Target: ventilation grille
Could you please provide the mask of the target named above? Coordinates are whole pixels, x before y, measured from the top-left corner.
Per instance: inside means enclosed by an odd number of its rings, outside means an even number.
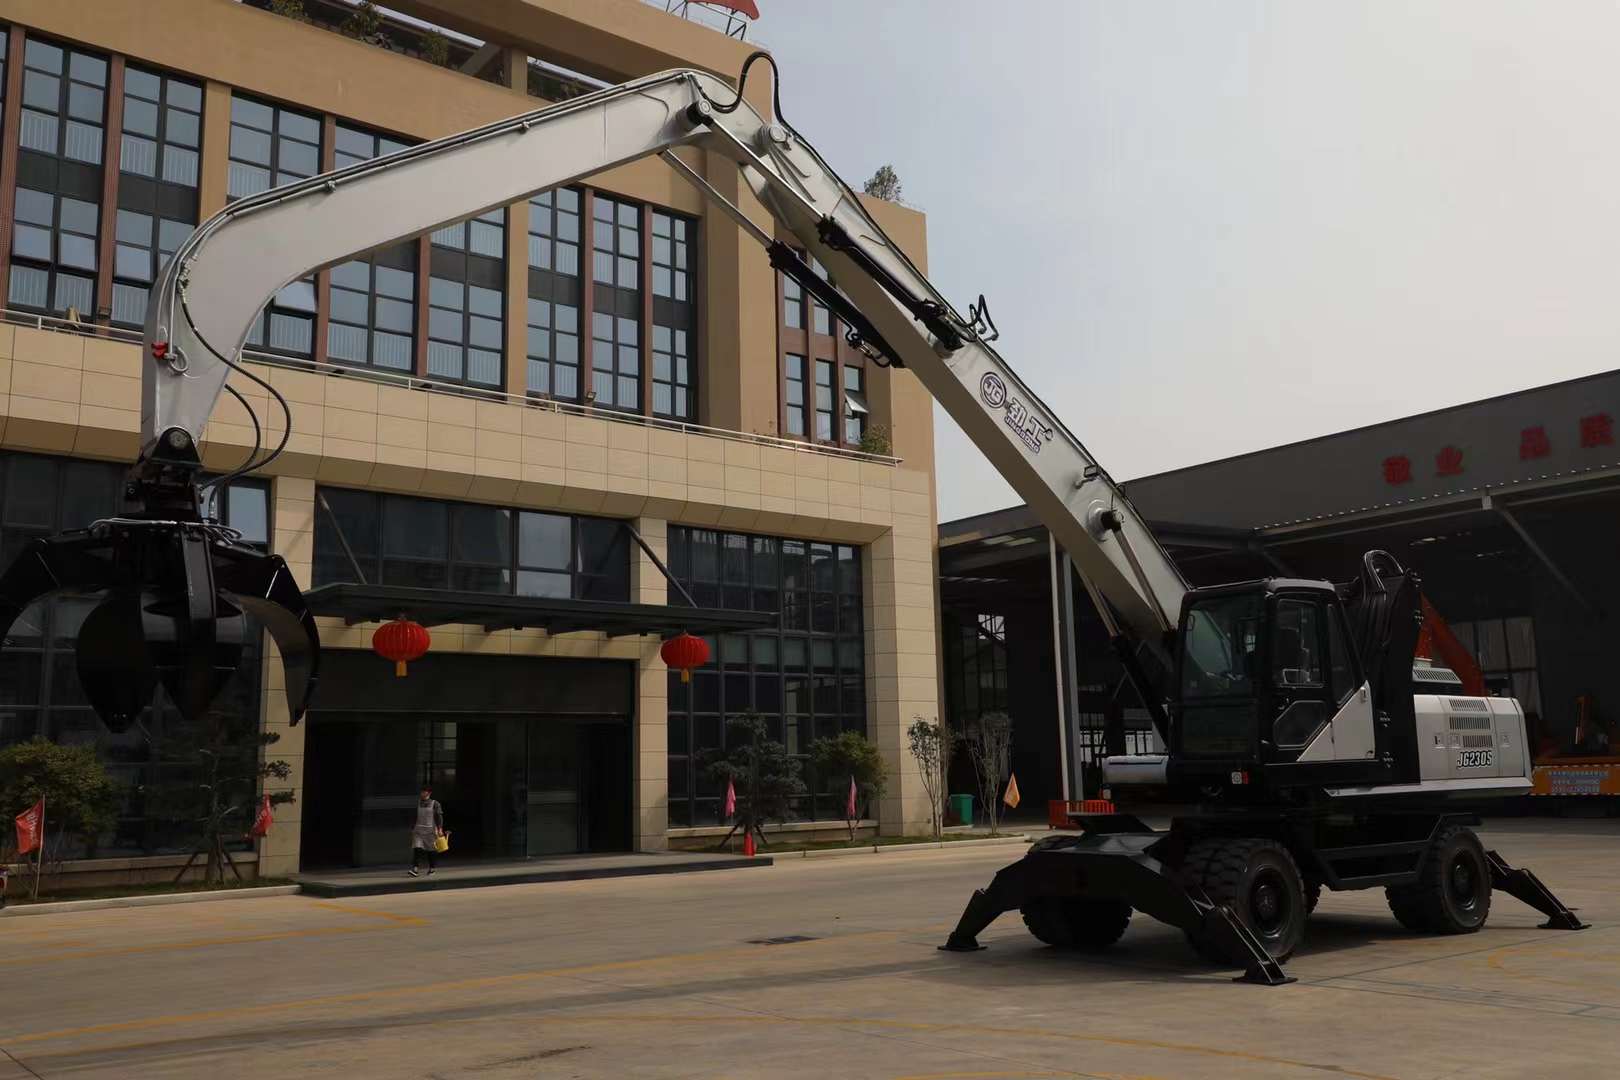
[[[1450,715],[1448,719],[1448,725],[1451,730],[1490,730],[1492,726],[1492,720],[1489,715],[1479,716],[1468,716]]]
[[[1484,700],[1465,698],[1448,698],[1447,704],[1450,709],[1459,712],[1473,712],[1488,713],[1490,708]]]
[[[1494,737],[1490,734],[1463,734],[1458,737],[1460,746],[1466,748],[1491,748],[1494,744]]]
[[[1412,674],[1414,683],[1446,686],[1461,689],[1462,684],[1460,678],[1449,669],[1433,667],[1413,667]]]

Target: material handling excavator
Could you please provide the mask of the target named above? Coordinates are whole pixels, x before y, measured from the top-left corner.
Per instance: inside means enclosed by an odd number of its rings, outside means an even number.
[[[1472,829],[1480,802],[1529,789],[1523,711],[1509,698],[1467,697],[1445,669],[1413,669],[1419,582],[1386,553],[1369,552],[1350,585],[1285,578],[1192,589],[1112,478],[990,345],[997,335],[982,302],[963,317],[922,275],[815,150],[782,118],[778,86],[769,118],[744,98],[753,54],[733,86],[704,71],[671,70],[238,200],[199,227],[170,258],[152,292],[143,334],[141,450],[124,486],[125,511],[84,531],[33,542],[0,579],[0,634],[32,603],[63,589],[106,593],[81,630],[77,663],[88,698],[111,728],[128,726],[161,684],[182,713],[202,714],[239,662],[249,615],[268,629],[280,651],[292,723],[301,717],[317,681],[318,630],[283,560],[254,550],[199,512],[200,436],[233,370],[277,393],[242,362],[252,320],[277,289],[317,271],[618,165],[656,154],[763,246],[771,263],[840,316],[851,342],[878,363],[907,367],[1039,516],[1069,555],[1156,727],[1163,753],[1108,759],[1104,770],[1116,796],[1142,786],[1174,792],[1194,807],[1159,831],[1124,813],[1082,819],[1083,833],[1044,840],[973,896],[945,948],[965,951],[1000,912],[1018,909],[1037,938],[1056,946],[1098,948],[1118,940],[1135,910],[1179,927],[1203,953],[1245,969],[1245,980],[1278,984],[1320,889],[1386,888],[1394,915],[1410,928],[1457,933],[1483,926],[1495,885],[1539,909],[1556,928],[1582,924],[1531,875],[1484,849]],[[709,171],[729,162],[769,216],[829,271],[836,289],[801,255],[723,196],[679,151],[704,150]],[[263,467],[280,449],[248,459],[237,472]]]

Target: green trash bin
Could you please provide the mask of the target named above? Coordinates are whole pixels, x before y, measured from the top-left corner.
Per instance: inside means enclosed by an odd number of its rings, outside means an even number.
[[[973,803],[973,796],[969,794],[954,794],[950,796],[951,813],[959,825],[972,825]]]

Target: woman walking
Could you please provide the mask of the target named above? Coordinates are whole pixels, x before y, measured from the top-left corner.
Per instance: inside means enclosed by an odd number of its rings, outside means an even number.
[[[437,839],[444,835],[444,816],[441,805],[433,799],[431,786],[424,785],[421,790],[417,807],[415,822],[412,828],[412,866],[408,874],[413,877],[419,876],[422,856],[426,855],[429,877],[436,873]]]

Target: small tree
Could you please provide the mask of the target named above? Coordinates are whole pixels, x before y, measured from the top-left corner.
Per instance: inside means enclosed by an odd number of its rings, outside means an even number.
[[[115,824],[122,792],[106,772],[92,744],[62,745],[37,736],[0,751],[0,812],[4,817],[7,847],[15,841],[8,822],[44,798],[46,827],[55,829],[58,850],[65,836],[79,836],[92,851],[99,836]]]
[[[707,753],[703,758],[706,775],[720,788],[729,782],[734,785],[737,797],[737,825],[717,847],[723,847],[738,827],[753,832],[764,845],[763,823],[771,820],[786,821],[792,798],[805,794],[807,789],[801,777],[802,767],[798,758],[788,752],[783,744],[769,738],[767,722],[757,713],[750,710],[727,720],[727,748]]]
[[[843,804],[850,841],[854,841],[857,821],[868,815],[872,802],[885,794],[887,779],[887,765],[879,749],[860,732],[845,731],[836,736],[822,736],[811,744],[811,757],[820,780],[837,794],[840,790],[837,784],[844,778],[853,778],[857,794],[855,817],[849,816],[847,799]]]
[[[274,806],[294,802],[291,789],[266,790],[266,782],[287,779],[292,769],[286,760],[269,760],[264,751],[280,739],[279,733],[260,729],[254,710],[211,711],[198,721],[187,721],[174,714],[167,721],[158,747],[161,759],[187,764],[186,780],[156,789],[152,794],[162,816],[191,825],[196,838],[193,858],[181,872],[182,876],[199,855],[204,858],[204,882],[223,885],[226,866],[237,873],[225,850],[226,842],[246,835],[255,815],[261,789]]]
[[[864,193],[880,199],[896,203],[903,203],[903,190],[901,182],[892,165],[886,164],[879,168],[863,187]]]
[[[943,801],[945,790],[945,759],[947,755],[944,730],[941,724],[928,721],[919,715],[915,717],[907,732],[909,752],[918,765],[922,783],[929,800],[933,835],[937,840],[942,832]]]
[[[361,0],[345,19],[341,25],[342,32],[363,41],[376,42],[380,37],[384,24],[384,14],[376,8],[372,0]]]
[[[862,452],[877,455],[888,456],[892,454],[892,443],[888,429],[881,425],[873,425],[863,433],[858,447]]]
[[[305,10],[304,0],[270,0],[269,9],[272,13],[301,22],[310,22],[309,17]]]
[[[430,30],[421,38],[421,50],[423,59],[432,64],[443,67],[449,65],[450,47],[449,39],[442,33],[437,30]]]
[[[1009,769],[1012,734],[1011,719],[1006,713],[994,711],[984,713],[967,729],[965,740],[976,773],[980,795],[989,819],[992,835],[998,834],[1001,784]]]

